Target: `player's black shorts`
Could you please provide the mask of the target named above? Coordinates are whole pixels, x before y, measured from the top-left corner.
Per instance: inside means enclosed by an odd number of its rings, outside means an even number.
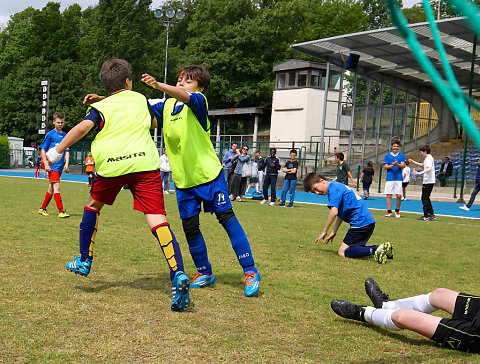
[[[409,182],[402,182],[402,187],[405,188],[408,186]]]
[[[440,322],[432,338],[435,341],[440,345],[451,349],[474,353],[480,353],[480,297],[463,293],[459,293],[456,302],[452,318],[443,318]]]
[[[350,228],[347,232],[343,241],[346,245],[353,246],[358,245],[365,246],[369,239],[373,233],[375,227],[375,223],[373,223],[368,225],[360,227]]]

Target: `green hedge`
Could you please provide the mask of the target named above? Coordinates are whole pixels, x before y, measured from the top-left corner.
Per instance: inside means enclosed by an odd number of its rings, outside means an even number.
[[[6,135],[0,135],[0,168],[8,168],[9,166],[10,154],[8,136]]]

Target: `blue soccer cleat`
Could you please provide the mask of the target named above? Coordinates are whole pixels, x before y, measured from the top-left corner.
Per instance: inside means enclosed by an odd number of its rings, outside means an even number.
[[[190,288],[202,288],[210,286],[214,284],[215,284],[216,279],[214,274],[208,275],[197,273],[196,277],[192,277],[192,281],[190,284]]]
[[[180,312],[188,308],[190,304],[189,291],[189,280],[186,274],[182,271],[178,271],[175,275],[174,279],[172,281],[172,286],[171,290],[173,297],[172,296],[171,310]]]
[[[86,277],[90,273],[92,261],[88,258],[87,260],[82,262],[80,259],[80,256],[75,256],[73,261],[67,263],[65,268],[69,271]]]
[[[259,290],[260,286],[261,275],[259,272],[255,273],[250,271],[245,273],[244,284],[245,282],[245,296],[250,297],[256,294]]]

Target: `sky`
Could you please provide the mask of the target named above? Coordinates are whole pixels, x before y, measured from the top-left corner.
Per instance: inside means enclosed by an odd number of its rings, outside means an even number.
[[[30,6],[31,6],[37,9],[42,9],[46,4],[50,0],[0,0],[0,25],[6,25],[11,15],[21,11]],[[56,2],[60,2],[62,11],[73,3],[77,3],[81,6],[82,10],[86,9],[89,6],[98,4],[98,0],[52,0]],[[421,0],[403,0],[404,7],[410,7]],[[152,0],[152,8],[156,8],[161,4],[162,0]]]

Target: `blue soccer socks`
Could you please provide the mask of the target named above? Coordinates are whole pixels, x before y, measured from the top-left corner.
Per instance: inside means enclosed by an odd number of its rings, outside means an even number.
[[[85,261],[88,259],[93,260],[93,248],[96,234],[98,227],[99,216],[99,212],[91,208],[85,207],[81,223],[80,224],[80,253],[81,255],[80,260]]]
[[[183,260],[180,248],[175,236],[168,223],[163,223],[152,228],[152,233],[157,239],[166,259],[170,269],[170,278],[173,282],[176,273],[180,271],[183,272],[184,270]]]
[[[189,246],[189,250],[193,260],[196,268],[199,273],[203,275],[212,275],[212,269],[211,264],[208,259],[208,254],[206,244],[203,236],[201,232],[194,238],[186,238]]]
[[[345,250],[344,255],[345,253],[345,257],[350,258],[356,258],[370,255],[374,255],[376,249],[377,249],[378,245],[372,246],[363,246],[357,245],[355,246],[351,246]]]
[[[244,273],[249,272],[257,273],[249,242],[247,237],[245,233],[236,216],[232,216],[228,221],[223,224],[224,229],[226,230],[231,242],[232,246],[243,269]]]

